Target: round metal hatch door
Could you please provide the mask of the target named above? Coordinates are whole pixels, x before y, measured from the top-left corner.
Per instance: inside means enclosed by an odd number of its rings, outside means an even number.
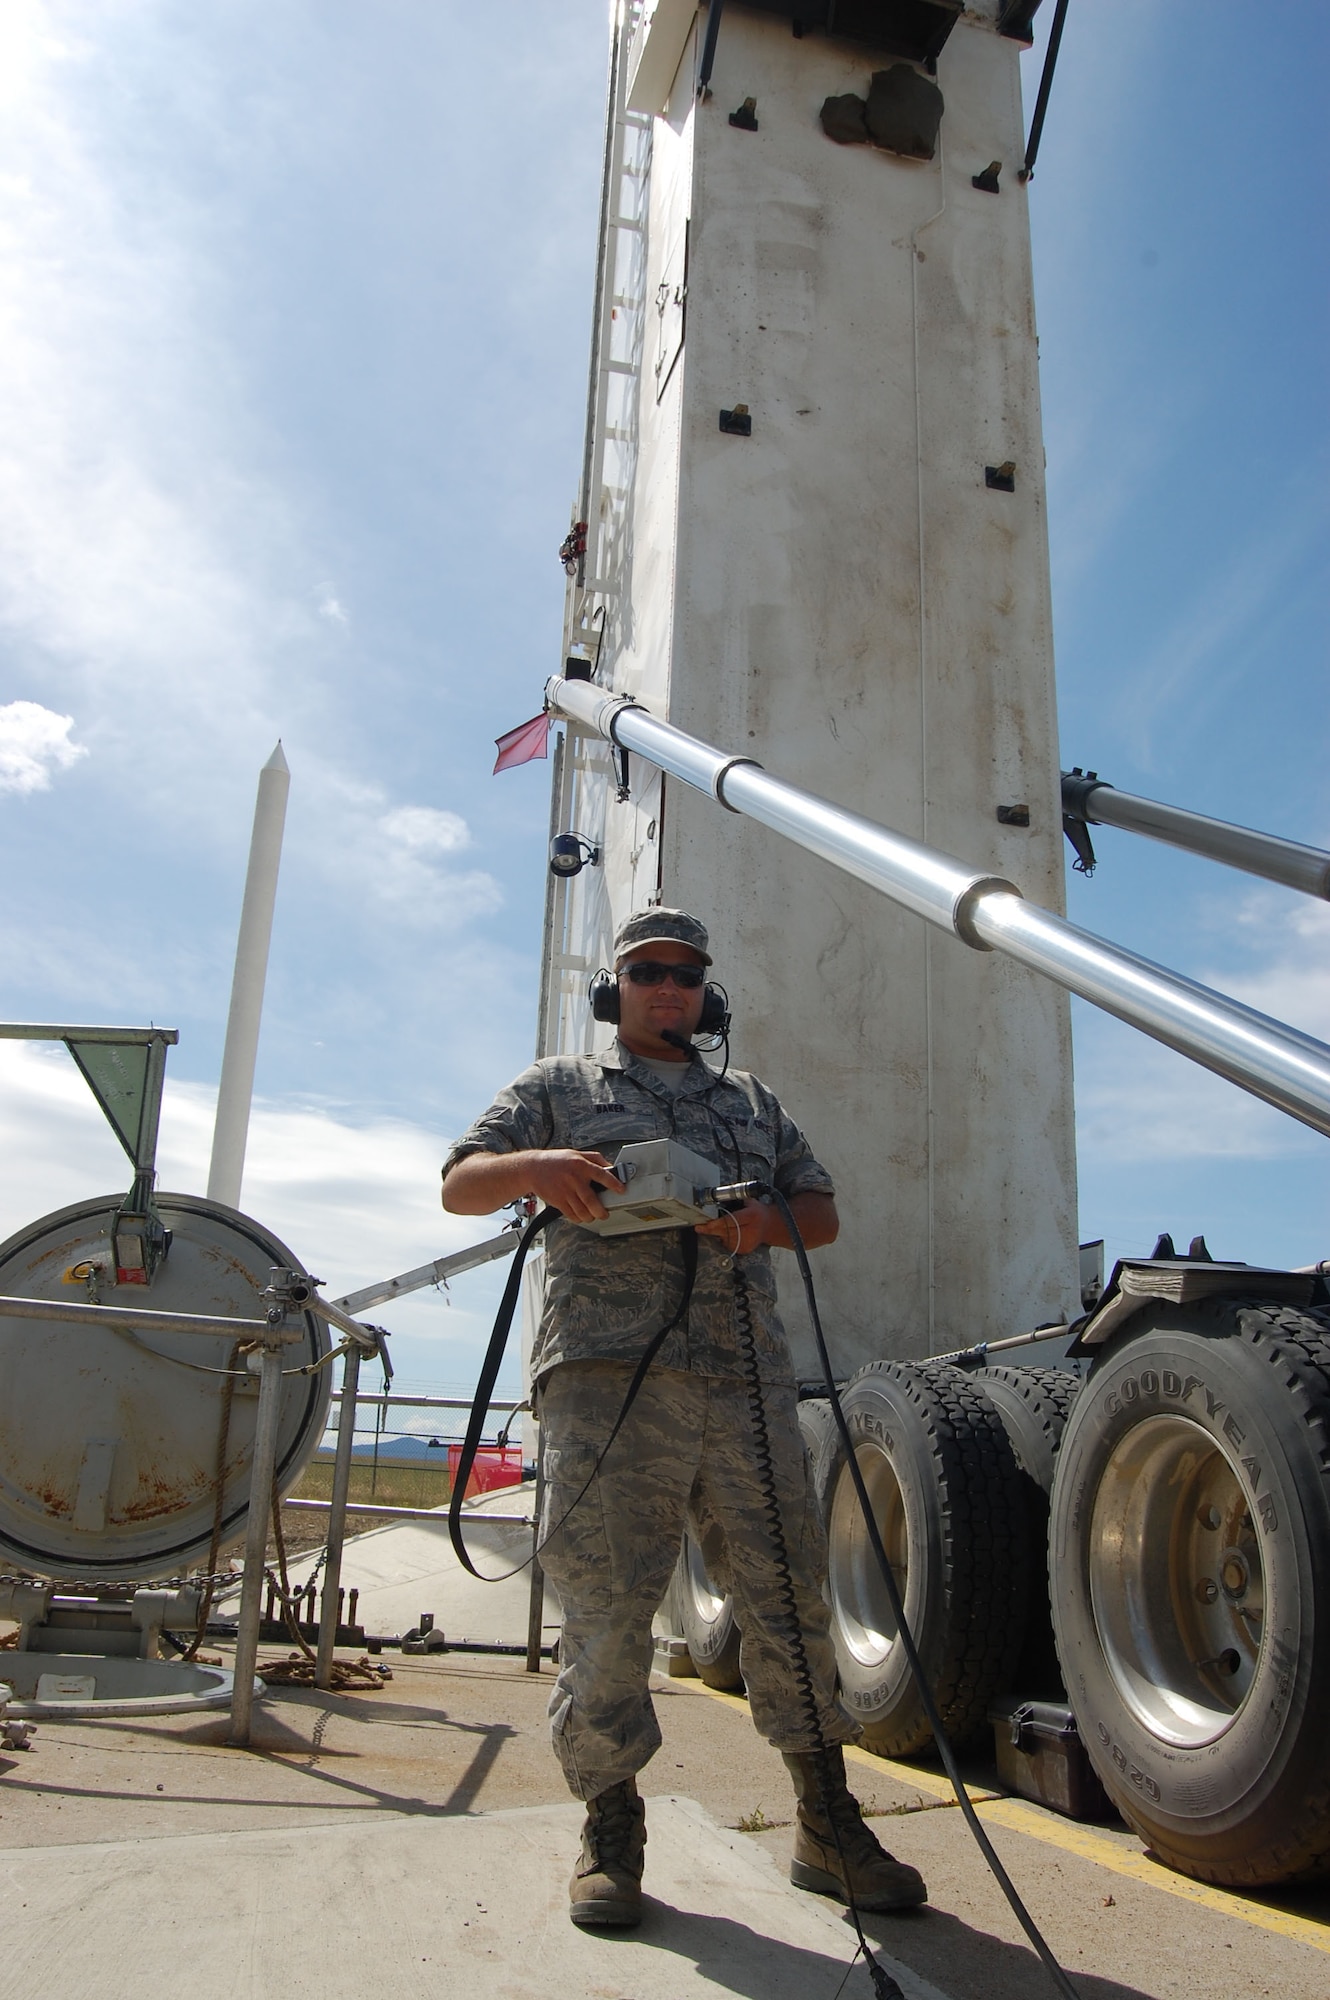
[[[235,1544],[245,1533],[259,1382],[229,1338],[78,1326],[0,1317],[0,1558],[47,1577],[160,1580],[207,1560],[221,1473],[221,1548]],[[262,1320],[270,1265],[300,1268],[282,1241],[245,1216],[207,1199],[163,1193],[154,1203],[173,1241],[149,1289],[110,1283],[112,1223],[123,1197],[102,1198],[51,1213],[0,1244],[0,1294]],[[276,1483],[283,1494],[295,1483],[324,1433],[331,1392],[330,1371],[298,1373],[330,1350],[324,1321],[306,1311],[302,1339],[284,1349],[284,1391],[279,1428]]]

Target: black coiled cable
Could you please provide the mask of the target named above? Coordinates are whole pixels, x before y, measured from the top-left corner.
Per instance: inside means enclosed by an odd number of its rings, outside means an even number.
[[[882,1575],[902,1645],[943,1764],[968,1827],[1020,1925],[1065,2000],[1079,2000],[1075,1987],[1053,1954],[987,1836],[964,1785],[906,1618],[900,1591],[883,1543],[840,1401],[818,1311],[806,1249],[787,1199],[770,1183],[749,1182],[742,1189],[747,1195],[771,1200],[781,1214],[798,1263],[829,1400],[873,1554]]]
[[[751,1300],[745,1275],[737,1260],[733,1266],[736,1330],[753,1435],[754,1462],[760,1486],[783,1628],[799,1692],[799,1700],[814,1741],[820,1809],[833,1834],[852,1921],[878,2000],[905,2000],[900,1986],[876,1960],[864,1933],[851,1887],[849,1869],[837,1821],[831,1807],[828,1763],[831,1749],[823,1727],[813,1675],[802,1630],[776,1480],[752,1320]]]

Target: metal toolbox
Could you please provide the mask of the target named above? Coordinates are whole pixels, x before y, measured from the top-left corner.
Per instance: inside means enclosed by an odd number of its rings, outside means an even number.
[[[1002,1785],[1022,1797],[1079,1821],[1101,1821],[1116,1818],[1115,1812],[1091,1764],[1070,1708],[1064,1704],[1004,1697],[991,1704],[988,1716],[994,1727],[996,1765]]]

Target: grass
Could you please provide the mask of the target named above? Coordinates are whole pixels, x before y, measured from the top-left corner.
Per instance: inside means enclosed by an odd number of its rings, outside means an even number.
[[[395,1464],[391,1461],[381,1461],[376,1472],[371,1460],[352,1460],[349,1493],[350,1501],[378,1505],[431,1508],[445,1505],[450,1497],[451,1483],[446,1460],[438,1467]],[[328,1500],[331,1496],[334,1467],[331,1461],[315,1461],[308,1465],[291,1498]]]
[[[380,1461],[376,1476],[372,1461],[354,1460],[351,1469],[347,1523],[348,1535],[386,1525],[384,1517],[357,1513],[355,1501],[376,1506],[394,1506],[430,1509],[445,1506],[450,1496],[451,1484],[446,1458],[440,1466],[412,1466]],[[285,1544],[292,1555],[323,1547],[329,1516],[283,1508],[282,1523]],[[331,1460],[310,1462],[289,1498],[330,1500],[334,1467]]]

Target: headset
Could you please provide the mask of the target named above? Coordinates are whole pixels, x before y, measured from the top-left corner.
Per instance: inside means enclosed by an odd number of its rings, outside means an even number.
[[[698,1036],[723,1037],[728,1035],[731,1023],[728,996],[722,986],[708,982],[705,987],[701,1016],[694,1033]],[[594,1020],[616,1024],[620,1021],[620,997],[617,975],[606,968],[601,968],[592,979],[588,994]]]

